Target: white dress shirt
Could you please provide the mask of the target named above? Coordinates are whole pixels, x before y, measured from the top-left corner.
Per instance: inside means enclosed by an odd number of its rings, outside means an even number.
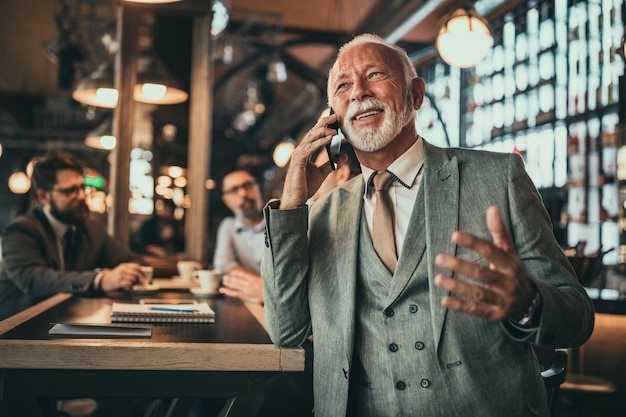
[[[423,174],[422,166],[424,161],[423,142],[422,138],[418,136],[416,142],[403,154],[390,165],[387,169],[397,180],[391,183],[389,191],[395,213],[395,236],[399,259],[404,240]],[[361,164],[362,174],[365,182],[364,203],[365,213],[370,236],[373,236],[373,214],[377,199],[372,187],[368,187],[368,182],[375,171]]]

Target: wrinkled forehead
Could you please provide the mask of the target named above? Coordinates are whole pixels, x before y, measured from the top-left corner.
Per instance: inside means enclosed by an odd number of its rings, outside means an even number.
[[[341,54],[335,62],[329,73],[329,83],[331,83],[338,77],[345,76],[355,70],[365,69],[374,66],[381,66],[387,68],[401,68],[398,58],[389,47],[382,44],[372,43],[363,43],[355,45],[344,51]]]

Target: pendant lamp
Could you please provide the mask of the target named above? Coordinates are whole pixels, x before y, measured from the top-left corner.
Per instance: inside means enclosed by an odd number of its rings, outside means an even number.
[[[450,65],[462,68],[469,68],[474,66],[486,56],[490,50],[493,44],[493,39],[487,21],[472,8],[459,8],[449,15],[445,22],[442,26],[436,40],[436,47],[440,55],[445,62]]]
[[[101,150],[111,150],[115,148],[116,144],[116,137],[112,133],[112,118],[107,118],[94,129],[88,133],[85,139],[85,143],[88,147]]]
[[[71,96],[77,101],[84,104],[97,107],[112,108],[116,107],[118,98],[118,92],[114,87],[114,74],[112,66],[108,63],[102,63],[100,67],[87,77],[79,81]]]
[[[134,88],[133,96],[136,101],[151,104],[176,104],[184,102],[188,99],[188,93],[181,89],[177,81],[167,70],[159,60],[153,57],[149,57],[144,59],[140,64],[137,75],[137,82]]]

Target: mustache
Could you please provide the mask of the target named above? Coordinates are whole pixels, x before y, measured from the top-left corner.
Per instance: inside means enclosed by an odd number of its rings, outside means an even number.
[[[381,108],[387,111],[387,105],[382,101],[374,97],[370,97],[364,100],[350,103],[345,116],[345,121],[351,122],[354,117],[359,113],[373,108]]]

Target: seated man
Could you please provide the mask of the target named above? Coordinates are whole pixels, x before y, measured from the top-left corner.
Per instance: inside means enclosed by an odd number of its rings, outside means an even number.
[[[253,175],[247,171],[240,168],[229,172],[222,179],[222,199],[224,203],[233,213],[235,217],[227,217],[220,223],[217,234],[216,247],[213,261],[215,268],[225,274],[223,280],[223,290],[226,295],[244,300],[262,303],[263,299],[260,271],[260,263],[264,245],[264,232],[265,228],[262,210],[263,202],[260,187]]]
[[[140,279],[141,269],[136,257],[108,235],[104,225],[90,217],[86,201],[83,168],[79,160],[73,155],[62,152],[51,152],[36,161],[32,175],[34,187],[40,206],[26,214],[15,219],[4,229],[2,236],[2,247],[3,259],[0,265],[0,321],[58,293],[64,292],[86,295],[98,295],[121,289],[129,289]]]
[[[263,289],[259,270],[264,244],[264,235],[265,225],[262,212],[263,202],[260,186],[252,174],[244,169],[236,169],[228,172],[222,179],[222,199],[226,206],[234,213],[234,217],[228,217],[221,221],[218,231],[214,261],[215,268],[223,272],[223,291],[226,296],[239,298],[245,301],[263,303]],[[255,417],[310,417],[312,413],[312,344],[308,342],[302,346],[306,351],[306,368],[304,372],[284,373],[277,373],[267,380],[265,399]],[[215,400],[205,400],[195,405],[194,416],[206,417],[216,415],[223,403]]]

